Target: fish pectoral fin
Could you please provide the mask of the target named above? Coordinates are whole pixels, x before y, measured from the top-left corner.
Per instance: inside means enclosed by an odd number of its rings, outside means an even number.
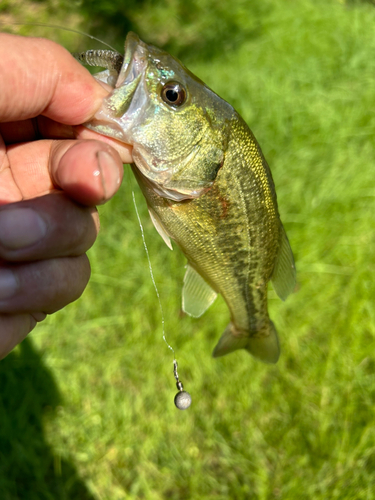
[[[266,363],[270,363],[274,364],[278,361],[280,354],[280,348],[277,333],[272,321],[269,321],[269,330],[268,335],[259,337],[240,334],[232,323],[230,323],[224,332],[213,352],[213,357],[220,357],[239,349],[245,349],[255,357]]]
[[[149,214],[155,228],[166,244],[172,251],[173,249],[170,238],[163,226],[160,220],[153,210],[149,207],[148,208]]]
[[[283,300],[287,298],[289,294],[293,292],[296,284],[296,270],[292,251],[286,234],[284,228],[282,228],[282,232],[280,246],[271,279],[273,286],[278,296]]]
[[[182,308],[184,312],[194,317],[200,317],[209,307],[215,300],[217,296],[217,294],[206,282],[195,269],[192,268],[190,264],[188,264],[184,279],[182,294]]]

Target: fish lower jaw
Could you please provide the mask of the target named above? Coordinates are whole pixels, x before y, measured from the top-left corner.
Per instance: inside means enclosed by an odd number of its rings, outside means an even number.
[[[123,129],[119,126],[117,127],[112,124],[110,125],[104,122],[96,121],[96,120],[84,124],[84,128],[85,127],[97,133],[117,140],[122,143],[126,144],[131,145],[131,143],[128,138]]]

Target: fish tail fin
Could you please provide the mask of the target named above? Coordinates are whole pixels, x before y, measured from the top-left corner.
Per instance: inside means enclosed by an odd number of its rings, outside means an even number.
[[[273,323],[269,319],[269,323],[266,334],[258,337],[256,336],[248,336],[240,335],[233,323],[230,323],[222,335],[213,352],[213,357],[220,357],[239,349],[245,349],[255,357],[267,363],[275,363],[279,360],[280,350],[277,333]]]
[[[252,336],[248,339],[248,343],[246,349],[255,357],[261,360],[266,363],[276,364],[278,360],[280,355],[280,347],[277,332],[273,322],[269,320],[268,330],[267,335],[263,336]]]
[[[235,351],[239,349],[247,349],[247,345],[250,337],[244,336],[239,336],[237,331],[233,323],[229,323],[229,324],[223,333],[212,354],[214,358],[215,357],[220,357]]]

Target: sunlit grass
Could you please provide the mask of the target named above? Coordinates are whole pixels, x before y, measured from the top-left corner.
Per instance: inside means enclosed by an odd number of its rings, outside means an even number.
[[[82,299],[42,323],[31,336],[40,363],[53,377],[61,395],[60,403],[42,403],[45,409],[44,434],[55,462],[50,474],[64,475],[64,463],[70,462],[95,499],[286,499],[375,499],[375,265],[374,114],[375,92],[375,9],[365,4],[349,8],[339,2],[277,2],[264,18],[259,36],[207,63],[191,57],[190,68],[241,112],[258,139],[272,170],[278,194],[279,208],[296,257],[299,290],[283,304],[270,289],[270,312],[279,332],[283,352],[277,366],[265,366],[242,351],[214,361],[210,354],[228,321],[228,312],[221,298],[198,320],[180,315],[180,299],[185,260],[176,248],[172,253],[153,229],[143,200],[129,171],[119,194],[101,210],[102,233],[90,253],[93,277]],[[180,377],[193,398],[192,408],[179,413],[172,404],[175,391],[171,353],[162,340],[161,318],[131,197],[134,188],[166,320],[166,334],[178,357]],[[27,490],[9,495],[13,471],[3,465],[0,488],[4,498],[81,498],[77,496],[49,496],[47,487],[36,495]],[[22,358],[20,351],[10,356],[7,369]]]

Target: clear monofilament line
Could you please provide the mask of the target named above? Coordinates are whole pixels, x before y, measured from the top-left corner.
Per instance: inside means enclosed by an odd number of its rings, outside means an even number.
[[[165,326],[164,315],[160,297],[156,283],[154,277],[150,258],[147,245],[145,239],[143,227],[137,207],[135,197],[134,191],[132,191],[132,196],[135,209],[136,213],[142,236],[144,246],[148,262],[150,275],[152,280],[159,304],[161,315],[162,323],[163,339],[167,346],[173,353],[173,358],[174,376],[176,380],[176,385],[179,392],[175,395],[174,402],[175,406],[180,410],[184,410],[190,407],[192,400],[191,395],[185,391],[182,383],[179,379],[178,370],[178,366],[174,350],[168,342],[166,338],[165,331]]]
[[[0,22],[0,26],[4,26],[8,25],[13,26],[13,25],[18,26],[34,26],[39,27],[52,28],[61,30],[85,36],[102,44],[108,47],[113,51],[118,52],[114,48],[107,43],[96,37],[82,31],[66,27],[53,24],[33,22],[12,22],[8,23]]]
[[[147,245],[145,239],[144,232],[139,213],[137,208],[134,191],[132,192],[133,201],[141,232],[143,243],[145,250],[148,262],[150,275],[152,280],[155,291],[158,299],[162,322],[163,339],[167,346],[173,353],[174,359],[174,363],[176,362],[175,357],[175,352],[171,345],[167,342],[165,331],[165,326],[164,315],[161,301],[157,286],[154,277],[150,258]]]

